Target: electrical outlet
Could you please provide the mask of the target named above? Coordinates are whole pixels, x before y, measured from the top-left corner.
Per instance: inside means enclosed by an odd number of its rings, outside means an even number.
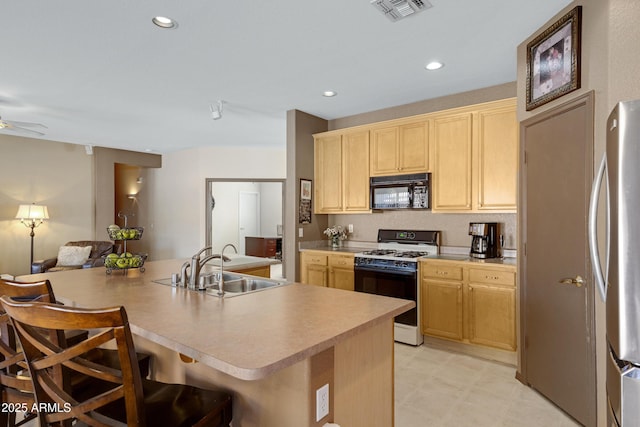
[[[318,422],[323,418],[329,414],[329,384],[325,384],[325,385],[316,390],[316,422]]]
[[[348,231],[349,233],[353,233],[353,224],[348,224]]]
[[[299,236],[300,238],[304,237],[304,233],[303,228],[299,228]]]

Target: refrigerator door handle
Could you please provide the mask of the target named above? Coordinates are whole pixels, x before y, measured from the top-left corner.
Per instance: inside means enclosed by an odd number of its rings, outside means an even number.
[[[601,297],[602,301],[606,301],[606,285],[604,276],[602,270],[598,248],[597,229],[597,214],[599,198],[599,194],[606,168],[606,152],[602,158],[600,165],[593,184],[590,199],[588,226],[588,236],[590,256],[597,287]],[[606,216],[607,222],[607,239],[608,241],[609,217],[609,201],[607,192]],[[606,262],[608,265],[608,258]],[[608,249],[607,254],[608,257]]]

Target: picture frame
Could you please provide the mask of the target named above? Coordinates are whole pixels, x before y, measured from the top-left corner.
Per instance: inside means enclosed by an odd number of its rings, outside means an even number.
[[[311,200],[312,198],[312,180],[300,179],[300,199],[303,200]]]
[[[526,111],[529,111],[580,88],[581,82],[581,24],[582,6],[577,6],[562,17],[530,42],[527,47]]]
[[[310,224],[312,215],[312,180],[300,179],[300,190],[299,213],[299,224]]]

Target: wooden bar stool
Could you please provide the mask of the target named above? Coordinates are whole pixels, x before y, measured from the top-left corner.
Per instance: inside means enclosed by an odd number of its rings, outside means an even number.
[[[35,401],[32,386],[24,356],[18,347],[14,331],[10,324],[8,315],[1,311],[0,316],[0,388],[0,398],[2,403],[7,403],[13,408],[32,408]],[[6,295],[24,301],[56,302],[51,285],[48,280],[33,282],[23,282],[12,280],[0,279],[0,295]],[[95,360],[99,360],[107,366],[119,367],[119,359],[117,350],[97,349],[85,357]],[[18,426],[36,417],[37,413],[27,413],[24,420],[16,423],[16,411],[0,411],[0,426]],[[88,330],[72,329],[64,332],[64,346],[76,344],[88,338]],[[141,373],[145,377],[149,375],[151,355],[143,353],[135,353]],[[92,384],[84,378],[76,375],[69,379],[71,388],[75,393]]]
[[[20,302],[3,295],[0,300],[3,309],[9,316],[22,346],[29,369],[36,400],[40,404],[46,403],[45,412],[39,412],[39,419],[42,426],[75,420],[91,425],[112,425],[120,423],[129,426],[211,426],[228,427],[232,417],[232,397],[224,391],[208,390],[186,385],[168,384],[142,379],[136,360],[133,339],[124,307],[89,309],[36,302]],[[120,360],[120,369],[115,369],[86,359],[82,356],[96,347],[115,341]],[[79,395],[70,395],[62,366],[67,370],[90,377],[97,384]],[[66,348],[59,343],[61,332],[78,327],[98,332],[75,345]]]

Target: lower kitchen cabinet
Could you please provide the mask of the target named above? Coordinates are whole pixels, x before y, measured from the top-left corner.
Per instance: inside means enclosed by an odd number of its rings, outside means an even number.
[[[515,313],[515,289],[506,287],[471,283],[469,287],[469,339],[471,343],[490,346],[510,350],[516,350]]]
[[[451,282],[439,281],[427,279],[424,283],[422,298],[422,308],[424,312],[423,321],[423,333],[430,335],[457,340],[463,340],[463,284],[460,282]]]
[[[421,315],[422,329],[424,335],[497,348],[512,351],[516,350],[515,287],[516,270],[514,266],[496,264],[487,266],[469,262],[422,260],[420,266],[422,311]]]
[[[328,285],[328,269],[327,265],[328,257],[325,252],[315,251],[305,251],[300,253],[301,275],[300,282],[306,284],[327,287]]]
[[[301,283],[347,290],[354,290],[354,254],[346,253],[335,253],[331,251],[304,251],[300,253],[301,275]]]
[[[354,254],[331,254],[328,259],[329,267],[329,281],[328,286],[334,288],[354,291]]]

